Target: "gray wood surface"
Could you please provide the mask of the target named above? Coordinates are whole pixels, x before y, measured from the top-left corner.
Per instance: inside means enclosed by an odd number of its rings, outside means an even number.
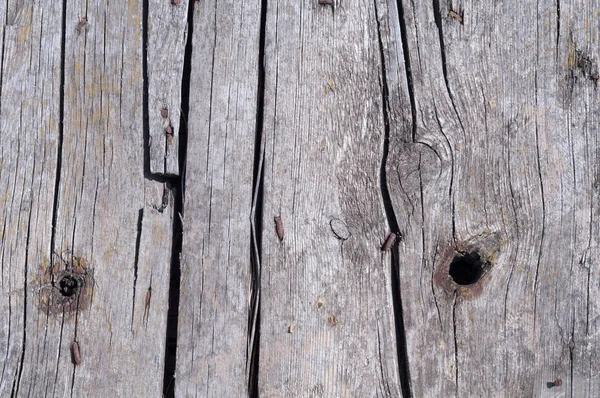
[[[600,6],[592,1],[551,0],[494,2],[342,0],[193,1],[61,2],[8,0],[0,10],[0,397],[76,396],[161,397],[164,388],[177,397],[402,397],[595,397],[600,395],[600,304],[599,231]],[[172,334],[177,327],[176,368],[165,365],[167,328]],[[459,285],[454,272],[468,269],[468,257],[482,275],[476,282]],[[178,325],[168,324],[168,304],[179,300]],[[181,278],[169,287],[171,265],[180,266]],[[390,232],[398,234],[394,244],[385,244]],[[189,28],[192,52],[184,51]],[[182,244],[176,223],[182,220]]]
[[[179,161],[178,156],[180,135],[181,97],[181,91],[185,45],[187,36],[187,22],[188,0],[148,0],[148,42],[147,47],[148,67],[148,103],[150,170],[153,174],[179,175]]]
[[[0,386],[0,396],[161,396],[162,388],[172,226],[172,200],[162,209],[164,184],[144,179],[144,161],[141,3],[72,2],[65,11],[64,115],[60,114],[62,9],[56,3],[20,3],[14,12],[14,24],[7,30],[3,69],[2,132],[3,160],[2,177],[7,183],[3,244],[2,311],[8,310],[10,321],[3,324],[2,344],[8,341]],[[66,294],[59,286],[66,274],[82,285],[72,303],[61,307]],[[81,363],[74,365],[71,351],[73,342],[78,342]],[[53,195],[58,195],[54,226],[53,221]]]
[[[266,28],[264,138],[265,143],[263,237],[261,273],[259,395],[269,397],[400,396],[391,286],[390,252],[382,252],[381,247],[388,230],[380,184],[380,174],[385,134],[383,111],[382,74],[376,9],[371,1],[342,2],[335,9],[312,2],[268,1]],[[272,219],[280,215],[285,234],[282,242],[278,239]]]
[[[194,6],[193,46],[190,97],[188,152],[185,181],[185,210],[181,273],[181,289],[177,347],[176,394],[182,397],[246,397],[252,345],[251,315],[251,227],[250,223],[257,110],[259,39],[260,27],[260,2],[220,1],[199,1]]]
[[[598,90],[598,5],[591,2],[544,1],[524,3],[519,1],[468,3],[403,1],[416,115],[414,137],[401,121],[392,126],[388,172],[394,208],[406,239],[400,245],[400,273],[412,393],[416,396],[555,396],[591,397],[598,395],[598,267],[596,259],[598,244]],[[475,285],[458,287],[448,276],[448,267],[457,251],[479,251],[492,266]],[[559,387],[549,384],[558,378],[563,382]]]
[[[40,7],[30,3],[14,1],[0,4],[0,25],[2,29],[2,70],[0,114],[0,182],[1,186],[0,205],[1,212],[0,253],[1,270],[0,285],[0,396],[7,397],[14,393],[25,397],[33,387],[23,361],[31,363],[31,357],[57,357],[56,342],[47,342],[46,349],[31,344],[35,330],[43,331],[44,325],[30,327],[36,312],[30,278],[50,255],[50,243],[57,154],[59,139],[60,60],[61,4],[52,5],[46,1],[47,12],[42,14]],[[37,392],[52,392],[54,375],[44,377],[40,374],[37,379]],[[54,372],[51,361],[42,371]]]

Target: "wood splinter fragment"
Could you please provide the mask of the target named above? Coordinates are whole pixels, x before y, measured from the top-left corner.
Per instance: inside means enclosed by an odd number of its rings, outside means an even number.
[[[280,242],[282,242],[284,238],[284,230],[282,221],[280,216],[275,216],[274,219],[276,233],[278,238]]]
[[[463,24],[463,17],[459,14],[452,10],[449,11],[449,16],[454,19],[461,24]]]
[[[72,360],[75,365],[79,365],[81,362],[81,357],[80,352],[79,345],[77,341],[74,341],[71,346]]]
[[[396,233],[390,232],[392,233],[388,234],[382,247],[381,246],[381,251],[388,251],[391,249],[395,242],[397,236]]]
[[[76,31],[80,34],[84,29],[87,24],[87,17],[82,17],[78,23],[76,27]]]

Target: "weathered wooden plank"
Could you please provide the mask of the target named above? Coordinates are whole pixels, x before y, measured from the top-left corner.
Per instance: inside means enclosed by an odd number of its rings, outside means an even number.
[[[188,0],[148,0],[148,40],[147,47],[149,135],[150,169],[152,174],[179,175],[179,162],[178,155],[180,134],[179,127],[181,112],[181,88],[185,47],[187,36],[187,20]]]
[[[161,396],[162,386],[172,226],[172,202],[162,183],[144,180],[144,159],[141,3],[72,2],[66,10],[42,2],[23,5],[23,25],[13,41],[19,44],[10,53],[16,65],[30,65],[30,74],[14,75],[14,67],[6,69],[7,76],[16,76],[15,88],[23,81],[30,82],[26,92],[16,91],[13,101],[18,105],[32,101],[32,113],[23,119],[29,125],[24,133],[8,135],[37,145],[25,149],[32,162],[19,162],[16,168],[40,181],[29,194],[30,213],[41,216],[18,226],[15,232],[20,238],[27,265],[21,269],[10,261],[5,268],[22,276],[15,282],[8,278],[10,288],[26,282],[27,289],[18,297],[24,308],[15,307],[10,311],[25,324],[14,323],[24,335],[19,343],[18,330],[9,336],[10,344],[17,344],[21,369],[14,390],[16,396],[80,396],[85,394],[103,396]],[[64,47],[64,114],[60,115],[61,41],[63,10],[65,14]],[[52,227],[53,195],[57,195],[55,211],[56,226]],[[11,107],[3,102],[2,111],[10,114]],[[35,43],[29,52],[26,43]],[[13,209],[12,218],[20,214]]]
[[[598,396],[598,303],[594,295],[598,289],[598,266],[593,260],[599,241],[595,217],[598,213],[597,176],[598,95],[597,90],[598,30],[594,23],[598,5],[560,1],[483,3],[427,2],[402,2],[415,106],[414,137],[409,137],[402,123],[393,123],[387,169],[394,208],[405,238],[400,247],[400,270],[412,392],[416,396]],[[453,281],[474,282],[468,269],[479,270],[486,268],[478,282],[460,286]],[[482,257],[469,257],[461,254],[476,252]],[[553,386],[554,379],[561,379],[561,386]],[[452,266],[453,258],[462,259]]]
[[[250,219],[251,213],[255,134],[257,118],[258,64],[260,23],[260,2],[218,1],[199,1],[194,7],[193,20],[190,99],[189,110],[189,135],[186,174],[185,214],[181,270],[181,288],[178,330],[178,348],[175,391],[177,396],[230,397],[247,396],[251,346],[250,298],[251,268],[251,232]]]
[[[0,5],[0,28],[2,32],[2,57],[0,111],[0,183],[2,187],[0,198],[0,261],[1,265],[0,294],[0,396],[27,396],[31,391],[25,381],[36,374],[26,374],[30,370],[23,366],[23,361],[40,354],[41,348],[30,345],[35,329],[28,328],[35,309],[32,298],[34,290],[30,278],[36,271],[40,263],[49,256],[54,191],[59,130],[61,4],[52,4],[48,1],[36,2],[9,1]]]
[[[260,343],[258,384],[260,396],[401,396],[392,303],[390,253],[380,251],[388,229],[380,182],[385,136],[380,48],[375,3],[368,1],[342,2],[335,7],[314,2],[269,1],[267,12],[265,60],[264,139],[265,143],[263,247],[261,268]],[[284,231],[283,241],[277,235],[272,221],[275,216],[280,216]]]

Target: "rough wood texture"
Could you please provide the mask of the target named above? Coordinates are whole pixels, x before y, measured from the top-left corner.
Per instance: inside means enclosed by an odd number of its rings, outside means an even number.
[[[147,66],[148,74],[148,103],[150,171],[154,174],[179,175],[179,161],[178,156],[180,136],[181,98],[181,89],[185,46],[187,35],[187,22],[188,0],[148,0],[148,18],[147,27],[148,33],[147,52],[148,62]]]
[[[39,4],[11,1],[0,5],[0,26],[3,31],[1,83],[0,136],[0,212],[0,261],[1,265],[0,292],[0,396],[27,396],[32,390],[31,376],[23,365],[23,361],[31,362],[31,355],[57,357],[57,349],[51,350],[50,342],[45,347],[31,344],[37,329],[43,332],[43,327],[31,327],[35,311],[33,300],[34,289],[30,287],[30,276],[35,273],[39,264],[49,256],[57,154],[59,139],[60,59],[61,5],[46,1]],[[42,367],[37,378],[38,392],[52,394],[54,375],[49,379],[40,374],[46,370],[51,372],[55,370],[49,362],[48,367]]]
[[[259,2],[219,1],[213,0],[197,2],[194,9],[193,49],[191,75],[188,154],[187,158],[184,232],[181,271],[181,286],[176,388],[176,396],[229,397],[246,396],[250,366],[251,342],[250,304],[251,262],[251,228],[250,224],[257,106],[260,6]]]
[[[598,251],[598,90],[598,5],[591,2],[544,1],[534,2],[402,2],[415,105],[414,137],[401,121],[393,121],[388,172],[394,208],[406,238],[400,247],[400,274],[413,396],[597,396],[600,390],[598,356]],[[477,251],[492,266],[475,285],[458,287],[448,276],[448,267],[456,253]],[[561,386],[549,384],[561,378]]]
[[[261,273],[260,346],[258,385],[259,395],[268,397],[401,396],[400,389],[392,302],[390,254],[381,250],[388,228],[380,184],[380,173],[385,137],[381,65],[376,9],[372,1],[345,2],[335,9],[312,2],[269,1],[267,12],[265,58],[264,133],[265,146],[263,240]],[[282,242],[278,239],[272,219],[280,215],[285,234]]]
[[[2,154],[12,154],[1,174],[13,188],[6,192],[10,213],[4,220],[4,231],[15,235],[3,243],[3,291],[10,292],[20,287],[25,289],[2,298],[3,312],[8,305],[10,318],[8,335],[1,339],[9,342],[0,389],[0,395],[29,396],[161,396],[162,387],[172,226],[172,202],[162,183],[145,180],[144,161],[141,3],[95,2],[69,2],[66,10],[49,3],[23,3],[16,12],[15,24],[8,34],[3,67],[3,131],[11,131],[4,125],[11,120],[19,131],[3,137]],[[64,114],[60,115],[61,93],[61,39],[63,10],[65,14],[64,47]],[[73,342],[78,342],[80,364],[74,365]],[[58,195],[55,209],[53,195]]]
[[[193,3],[190,16],[188,0],[74,1],[61,2],[8,0],[0,5],[0,348],[0,396],[62,396],[159,397],[166,383],[180,397],[494,396],[595,397],[600,395],[600,268],[598,264],[600,199],[600,54],[599,5],[591,1],[554,0],[502,1],[271,0],[258,2],[202,0]],[[181,282],[170,302],[180,300],[176,379],[165,362],[170,267],[180,260]],[[184,209],[183,244],[174,233],[174,212]],[[189,136],[179,135],[183,111],[189,110]],[[193,18],[191,55],[185,49],[189,16]],[[180,143],[188,173],[182,182],[178,156]]]

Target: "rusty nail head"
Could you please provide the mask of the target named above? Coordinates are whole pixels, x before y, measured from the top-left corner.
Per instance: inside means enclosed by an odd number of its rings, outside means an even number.
[[[383,251],[388,251],[391,249],[395,242],[396,238],[397,237],[395,233],[391,232],[393,233],[388,234],[383,245],[381,249]]]
[[[282,221],[280,216],[275,216],[274,219],[275,227],[277,236],[280,242],[282,242],[284,238],[284,230]]]
[[[78,342],[74,341],[71,346],[72,358],[72,360],[75,365],[79,365],[81,362],[81,358],[79,346]]]
[[[556,387],[558,387],[562,385],[562,379],[558,378],[554,380],[553,385]]]

